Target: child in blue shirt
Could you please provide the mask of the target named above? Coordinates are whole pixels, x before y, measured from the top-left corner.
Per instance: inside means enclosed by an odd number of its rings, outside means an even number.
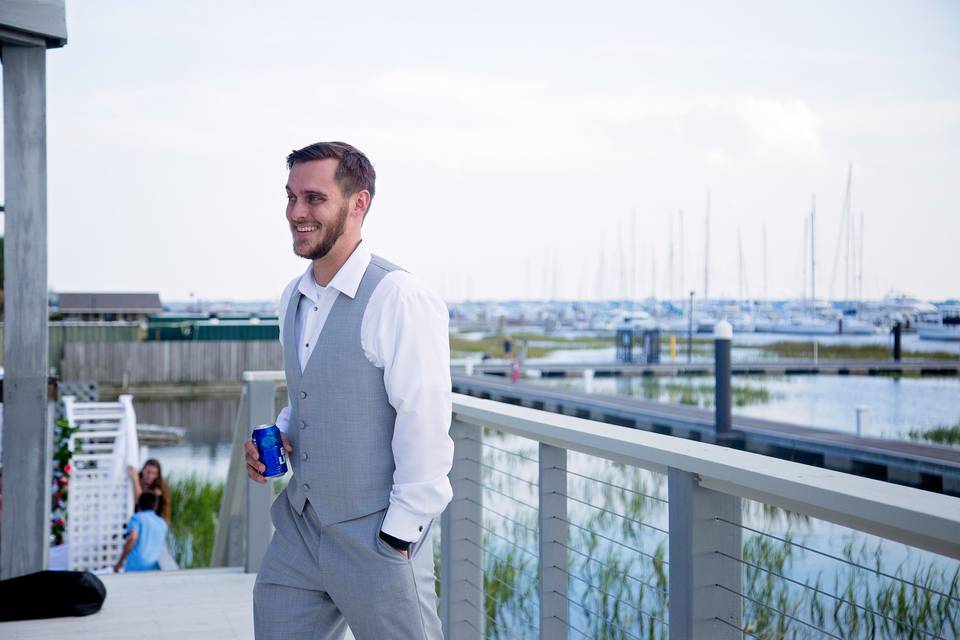
[[[165,547],[168,525],[155,511],[158,499],[156,494],[147,490],[138,497],[135,513],[130,519],[127,525],[127,540],[119,559],[114,568],[118,572],[126,561],[126,571],[136,571],[159,570],[158,560]]]

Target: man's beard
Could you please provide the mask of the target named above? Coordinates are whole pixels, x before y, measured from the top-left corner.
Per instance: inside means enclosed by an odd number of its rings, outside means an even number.
[[[327,255],[332,249],[338,238],[344,233],[346,221],[348,213],[349,203],[345,202],[339,210],[333,227],[328,230],[325,229],[320,244],[308,253],[302,254],[295,251],[298,256],[312,260],[320,259]]]

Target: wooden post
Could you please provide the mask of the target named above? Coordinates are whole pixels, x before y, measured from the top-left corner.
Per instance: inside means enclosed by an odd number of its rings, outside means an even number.
[[[46,569],[49,537],[52,428],[48,406],[47,241],[45,87],[45,48],[41,46],[21,46],[2,44],[4,120],[5,249],[4,262],[4,294],[5,302],[3,436],[4,508],[0,550],[0,580]]]

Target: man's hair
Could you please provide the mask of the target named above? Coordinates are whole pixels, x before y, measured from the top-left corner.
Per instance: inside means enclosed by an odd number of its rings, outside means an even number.
[[[359,150],[345,142],[334,141],[330,142],[318,142],[291,152],[287,157],[286,161],[288,170],[292,168],[296,163],[333,158],[339,161],[334,177],[343,194],[348,197],[359,190],[366,190],[370,193],[371,203],[375,192],[375,170],[367,157]]]
[[[157,505],[158,499],[157,495],[152,491],[147,490],[142,492],[137,501],[136,508],[137,506],[137,511],[155,511]]]

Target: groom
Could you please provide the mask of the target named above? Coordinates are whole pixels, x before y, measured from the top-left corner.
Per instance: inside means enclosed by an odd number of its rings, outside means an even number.
[[[270,510],[275,531],[254,586],[254,621],[257,640],[304,638],[340,640],[349,626],[357,640],[404,639],[431,640],[443,638],[437,608],[431,535],[434,522],[453,496],[447,476],[452,464],[453,443],[448,434],[452,410],[447,309],[443,301],[411,274],[370,251],[360,232],[375,192],[375,171],[364,153],[343,142],[319,142],[292,152],[287,158],[286,217],[292,235],[294,253],[311,261],[304,273],[293,279],[282,293],[279,318],[289,401],[276,418],[294,474]],[[254,481],[265,482],[254,445],[246,443],[247,475]]]

